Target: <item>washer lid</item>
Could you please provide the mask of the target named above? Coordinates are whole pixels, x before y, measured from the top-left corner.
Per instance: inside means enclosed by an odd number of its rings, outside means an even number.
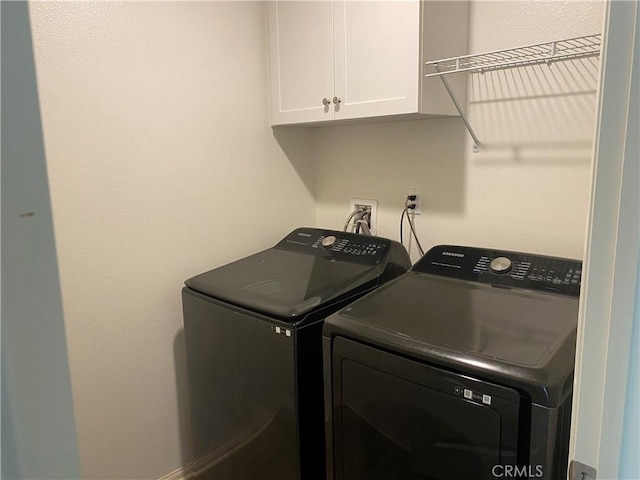
[[[211,297],[269,315],[293,320],[313,309],[322,307],[347,294],[354,293],[381,275],[385,268],[387,255],[391,242],[385,239],[317,229],[301,228],[291,233],[274,247],[194,277],[185,282],[188,288]]]
[[[572,297],[514,289],[507,289],[480,283],[410,272],[361,299],[328,318],[325,324],[325,336],[343,335],[406,353],[429,361],[481,372],[493,378],[507,379],[531,391],[540,403],[548,403],[553,394],[561,395],[572,372],[578,309],[578,300]]]

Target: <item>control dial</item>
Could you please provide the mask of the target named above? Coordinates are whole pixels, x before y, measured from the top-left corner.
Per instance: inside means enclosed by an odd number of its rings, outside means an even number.
[[[326,237],[322,240],[322,246],[326,248],[328,248],[332,246],[336,243],[337,239],[335,236],[331,235]]]
[[[508,272],[512,267],[512,263],[510,259],[506,257],[496,257],[491,261],[490,266],[492,272],[500,274]]]

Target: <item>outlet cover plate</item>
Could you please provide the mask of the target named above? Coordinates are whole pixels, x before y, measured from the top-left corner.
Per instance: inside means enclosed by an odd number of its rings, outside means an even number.
[[[416,205],[415,209],[411,210],[415,215],[420,215],[422,212],[421,208],[421,204],[422,198],[420,189],[415,189],[409,188],[408,191],[407,196],[412,195],[416,195],[416,199],[414,202]]]

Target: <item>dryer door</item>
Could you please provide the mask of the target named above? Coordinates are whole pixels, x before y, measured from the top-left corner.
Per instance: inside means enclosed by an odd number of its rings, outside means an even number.
[[[517,458],[518,419],[520,400],[518,393],[514,390],[443,370],[339,337],[334,340],[332,358],[333,436],[333,472],[336,479],[349,480],[361,479],[482,480],[503,476],[507,468],[513,473],[516,465],[526,463],[526,459]]]

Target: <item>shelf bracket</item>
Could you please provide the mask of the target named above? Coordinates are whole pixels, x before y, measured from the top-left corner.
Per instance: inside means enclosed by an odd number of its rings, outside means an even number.
[[[484,73],[488,71],[513,68],[521,66],[531,66],[545,63],[550,66],[553,62],[586,58],[600,55],[602,34],[593,34],[584,36],[530,45],[514,48],[457,57],[448,58],[426,62],[426,65],[434,68],[435,72],[427,73],[425,77],[439,76],[474,141],[473,151],[478,153],[480,143],[467,118],[444,76],[451,73],[467,72],[472,73]]]
[[[467,118],[465,113],[456,98],[454,93],[446,79],[444,75],[439,76],[439,77],[453,102],[465,125],[474,142],[473,147],[473,152],[475,153],[479,152],[480,143],[478,138],[470,124]],[[437,71],[440,71],[437,64],[433,65]]]

